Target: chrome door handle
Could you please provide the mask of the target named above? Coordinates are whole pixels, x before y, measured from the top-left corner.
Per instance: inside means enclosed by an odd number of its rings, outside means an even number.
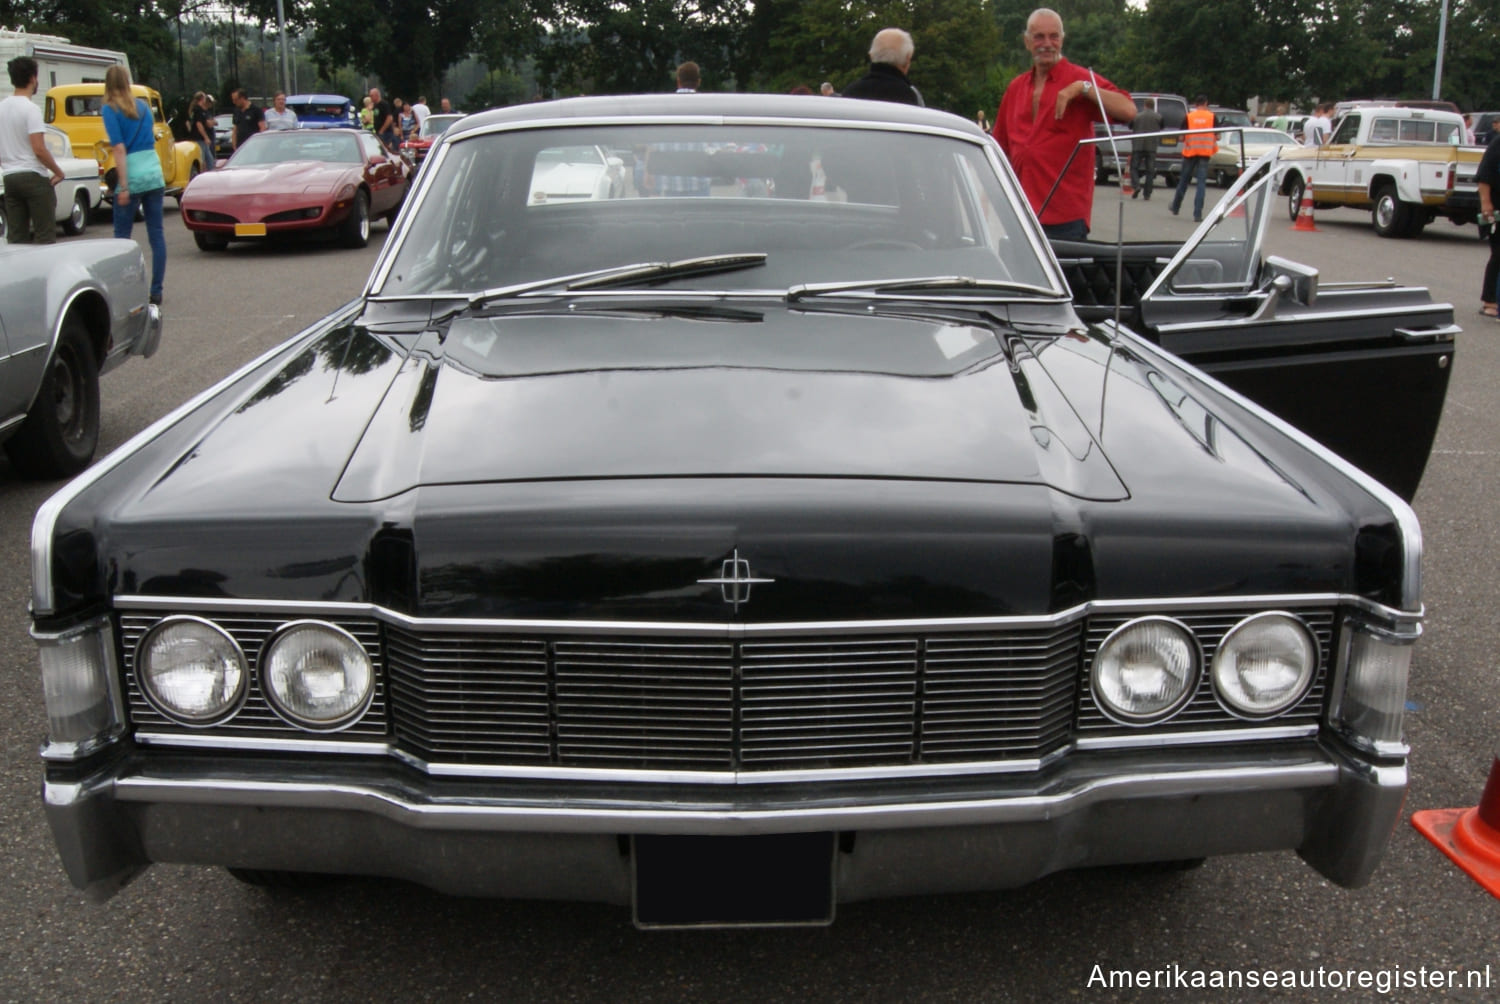
[[[1395,328],[1393,333],[1397,339],[1409,344],[1414,344],[1428,342],[1452,342],[1457,334],[1461,333],[1463,329],[1452,323],[1444,325],[1418,329],[1408,328]]]

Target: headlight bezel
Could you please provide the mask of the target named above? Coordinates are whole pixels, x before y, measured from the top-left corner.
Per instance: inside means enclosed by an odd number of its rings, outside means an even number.
[[[155,711],[177,724],[196,729],[207,729],[222,725],[234,718],[245,705],[249,695],[251,682],[250,662],[243,648],[231,632],[210,619],[190,614],[172,614],[152,625],[140,638],[133,655],[132,672],[137,687],[144,699]],[[176,624],[191,623],[204,627],[227,642],[239,665],[239,680],[234,698],[212,716],[194,717],[175,709],[158,694],[151,682],[153,678],[148,671],[147,653],[153,640],[163,631]]]
[[[1141,728],[1159,725],[1173,717],[1191,702],[1201,686],[1205,661],[1201,642],[1196,633],[1186,624],[1176,618],[1164,615],[1146,615],[1131,619],[1113,629],[1098,646],[1091,657],[1088,670],[1090,694],[1094,704],[1102,714],[1117,724],[1133,728]],[[1105,654],[1121,636],[1150,624],[1166,624],[1186,640],[1192,667],[1182,691],[1171,703],[1148,715],[1136,715],[1122,709],[1101,692],[1101,665]]]
[[[314,734],[329,734],[343,731],[358,723],[373,705],[379,683],[377,664],[361,641],[351,632],[337,624],[314,618],[303,618],[282,623],[266,640],[256,659],[256,682],[267,706],[283,721],[297,729]],[[368,682],[361,700],[337,718],[324,721],[305,718],[290,710],[284,703],[272,681],[272,660],[278,645],[295,632],[308,629],[322,630],[342,639],[361,655],[366,668]]]
[[[1265,722],[1282,716],[1295,709],[1306,696],[1318,677],[1321,660],[1320,644],[1315,633],[1301,618],[1286,610],[1266,610],[1249,615],[1238,622],[1220,638],[1207,670],[1216,700],[1225,711],[1239,719],[1251,722]],[[1298,685],[1288,692],[1289,696],[1270,710],[1251,710],[1237,703],[1228,696],[1220,680],[1220,664],[1236,635],[1253,629],[1259,624],[1272,619],[1288,622],[1298,630],[1306,643],[1309,656],[1307,668],[1301,673]]]

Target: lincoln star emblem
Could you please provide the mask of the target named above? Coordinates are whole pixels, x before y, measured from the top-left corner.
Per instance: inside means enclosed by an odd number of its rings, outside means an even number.
[[[741,603],[749,601],[752,584],[773,583],[775,579],[752,577],[748,560],[740,558],[736,548],[731,558],[723,560],[720,577],[700,579],[696,581],[701,584],[718,584],[721,588],[721,594],[724,602],[733,604],[736,611]]]

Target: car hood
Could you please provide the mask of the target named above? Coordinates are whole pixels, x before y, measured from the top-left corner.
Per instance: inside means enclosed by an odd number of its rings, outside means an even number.
[[[244,167],[228,166],[222,169],[201,174],[194,180],[184,198],[214,198],[252,193],[264,195],[281,195],[326,194],[339,184],[357,179],[360,170],[357,165],[304,161],[293,161],[264,166]]]
[[[585,313],[560,311],[456,321],[441,346],[432,339],[406,363],[355,449],[334,494],[343,502],[386,498],[422,485],[574,479],[761,477],[895,479],[1037,484],[1093,499],[1122,498],[1125,488],[1076,414],[1031,355],[1006,349],[1015,330],[976,315],[948,320],[785,309],[678,313],[624,308]]]
[[[80,496],[55,525],[58,609],[85,605],[102,594],[374,604],[415,616],[673,622],[872,620],[1042,614],[1097,598],[1357,592],[1353,542],[1367,519],[1285,443],[1243,441],[1200,405],[1200,394],[1073,323],[1011,324],[962,315],[941,319],[776,309],[700,319],[670,312],[570,315],[567,311],[456,322],[446,335],[377,336],[357,326],[332,327],[267,363]]]

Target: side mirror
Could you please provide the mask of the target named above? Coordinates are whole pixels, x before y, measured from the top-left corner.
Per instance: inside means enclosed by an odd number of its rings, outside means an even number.
[[[1279,297],[1287,297],[1304,306],[1312,306],[1316,299],[1320,272],[1314,267],[1273,255],[1266,257],[1262,270],[1262,284],[1273,288]]]

